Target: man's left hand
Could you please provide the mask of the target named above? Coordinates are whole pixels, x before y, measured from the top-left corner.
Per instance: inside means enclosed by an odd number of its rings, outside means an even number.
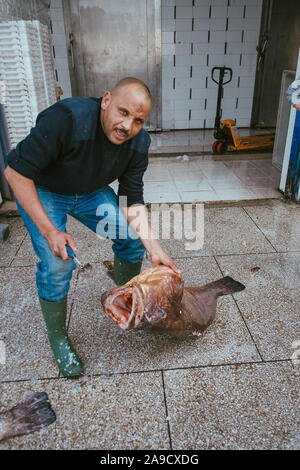
[[[182,274],[178,267],[175,264],[170,256],[162,249],[160,249],[150,254],[150,256],[151,262],[153,267],[157,266],[160,264],[162,264],[169,267],[175,271],[175,272],[181,276],[182,276]]]

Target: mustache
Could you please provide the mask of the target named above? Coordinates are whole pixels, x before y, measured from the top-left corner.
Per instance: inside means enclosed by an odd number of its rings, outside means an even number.
[[[125,129],[117,127],[115,127],[115,131],[116,130],[121,133],[124,134],[127,138],[129,135],[128,131],[125,130]]]

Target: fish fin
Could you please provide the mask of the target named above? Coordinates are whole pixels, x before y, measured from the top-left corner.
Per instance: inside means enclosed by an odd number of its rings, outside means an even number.
[[[55,413],[51,407],[48,396],[45,392],[37,392],[28,396],[22,401],[5,413],[9,424],[8,428],[5,433],[4,437],[11,437],[30,433],[38,430],[53,423],[56,419]]]
[[[213,287],[217,288],[219,291],[217,294],[217,296],[232,294],[236,292],[239,292],[245,289],[245,286],[239,282],[235,280],[229,276],[226,276],[210,284]]]

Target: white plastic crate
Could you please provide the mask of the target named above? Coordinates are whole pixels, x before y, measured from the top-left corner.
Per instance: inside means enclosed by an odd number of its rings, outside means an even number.
[[[55,83],[48,29],[38,21],[25,21],[12,21],[0,22],[0,98],[4,105],[11,145],[15,145],[26,136],[34,125],[37,114],[55,102]]]

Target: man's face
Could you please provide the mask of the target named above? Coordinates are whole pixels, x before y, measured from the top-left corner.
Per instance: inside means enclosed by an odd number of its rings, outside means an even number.
[[[102,99],[100,117],[103,130],[108,139],[113,143],[119,145],[132,138],[141,130],[149,114],[151,107],[151,100],[145,95],[143,91],[136,87],[136,85],[127,85],[114,92],[105,92]]]

